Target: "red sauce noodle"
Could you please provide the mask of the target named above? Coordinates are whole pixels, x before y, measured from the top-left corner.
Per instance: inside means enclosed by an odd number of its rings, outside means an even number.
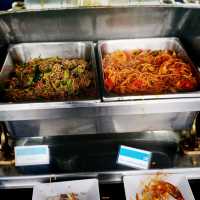
[[[116,51],[112,53],[105,55],[103,59],[103,64],[104,84],[106,91],[120,95],[141,94],[158,94],[173,93],[190,91],[194,91],[197,87],[198,84],[195,75],[193,74],[192,67],[189,62],[178,56],[175,51],[167,50],[160,50],[156,51],[148,50],[140,50],[136,50],[124,51]]]

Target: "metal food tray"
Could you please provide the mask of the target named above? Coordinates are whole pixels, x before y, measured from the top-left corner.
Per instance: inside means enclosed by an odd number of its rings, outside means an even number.
[[[14,44],[9,47],[7,56],[1,71],[0,74],[0,82],[2,82],[9,78],[10,74],[15,66],[16,63],[24,63],[31,59],[40,57],[41,58],[55,57],[56,56],[63,58],[81,58],[86,60],[92,65],[90,66],[94,68],[95,73],[96,85],[96,92],[99,95],[97,70],[94,50],[94,46],[93,42],[87,41],[85,42],[62,42],[32,43],[28,43]],[[79,103],[88,102],[86,103],[100,102],[100,98],[97,94],[97,97],[91,98],[91,100],[88,96],[86,99],[82,98],[74,100],[67,100],[64,102],[72,103],[74,102]],[[3,99],[0,99],[1,103]],[[41,102],[45,102],[47,101],[43,101]],[[26,102],[29,103],[31,102]]]
[[[111,53],[117,50],[126,50],[141,49],[162,50],[174,50],[178,53],[177,54],[186,59],[191,65],[196,76],[198,82],[200,83],[199,74],[197,69],[192,62],[183,48],[179,39],[177,38],[171,37],[173,38],[155,38],[135,39],[111,40],[99,41],[98,44],[99,63],[100,65],[100,79],[103,92],[103,101],[111,101],[132,100],[157,99],[179,98],[200,97],[200,91],[186,92],[171,94],[167,94],[145,95],[125,95],[120,96],[116,94],[110,93],[108,93],[105,89],[104,85],[103,64],[102,65],[103,56],[108,53]]]

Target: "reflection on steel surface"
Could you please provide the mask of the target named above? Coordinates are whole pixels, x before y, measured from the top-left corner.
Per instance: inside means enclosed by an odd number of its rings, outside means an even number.
[[[62,119],[31,120],[27,120],[13,121],[7,122],[10,134],[16,137],[23,137],[30,136],[28,137],[39,136],[67,135],[97,134],[100,133],[118,133],[131,132],[144,131],[167,130],[189,130],[193,124],[194,113],[190,112],[186,112],[182,113],[168,113],[152,114],[120,115],[106,116],[80,117],[79,115],[66,117]]]

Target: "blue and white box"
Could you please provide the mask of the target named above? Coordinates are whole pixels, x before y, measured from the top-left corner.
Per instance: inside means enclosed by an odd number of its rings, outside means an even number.
[[[149,151],[139,149],[126,146],[122,145],[121,144],[119,151],[117,162],[119,164],[124,165],[135,168],[142,169],[147,169],[149,168],[152,155],[153,154]]]
[[[49,164],[50,160],[49,151],[48,145],[35,145],[31,146],[16,146],[15,149],[15,165],[18,166],[24,166],[41,165],[45,165]]]

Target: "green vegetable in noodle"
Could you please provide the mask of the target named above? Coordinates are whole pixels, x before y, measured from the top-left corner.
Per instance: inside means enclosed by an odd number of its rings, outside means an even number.
[[[29,79],[28,80],[26,84],[28,85],[26,86],[29,86],[33,84],[33,77],[31,76],[27,78]]]
[[[154,52],[153,50],[151,54],[154,56],[157,56],[159,53],[159,51],[155,50]]]
[[[17,67],[22,68],[26,68],[27,67],[27,63],[23,63],[21,64],[16,64]]]
[[[35,70],[35,74],[33,80],[33,82],[36,82],[40,80],[41,78],[41,73],[38,66],[36,66]]]
[[[69,70],[65,70],[64,73],[64,80],[68,79],[70,75]]]
[[[66,80],[61,80],[61,84],[64,85],[66,85],[67,80],[66,82]]]
[[[71,79],[67,79],[69,80],[66,80],[66,86],[67,92],[69,95],[73,94],[73,83]]]
[[[0,92],[4,91],[6,87],[5,83],[4,82],[0,82]]]
[[[52,66],[50,65],[48,65],[46,66],[41,70],[45,73],[50,73],[52,70]]]
[[[43,101],[45,99],[43,97],[39,96],[38,95],[36,99],[39,101]]]
[[[141,53],[141,50],[133,50],[132,53],[133,55],[137,55]]]
[[[73,68],[73,73],[76,73],[74,74],[79,75],[83,73],[84,71],[84,70],[83,66],[79,65],[79,66],[74,69]]]

